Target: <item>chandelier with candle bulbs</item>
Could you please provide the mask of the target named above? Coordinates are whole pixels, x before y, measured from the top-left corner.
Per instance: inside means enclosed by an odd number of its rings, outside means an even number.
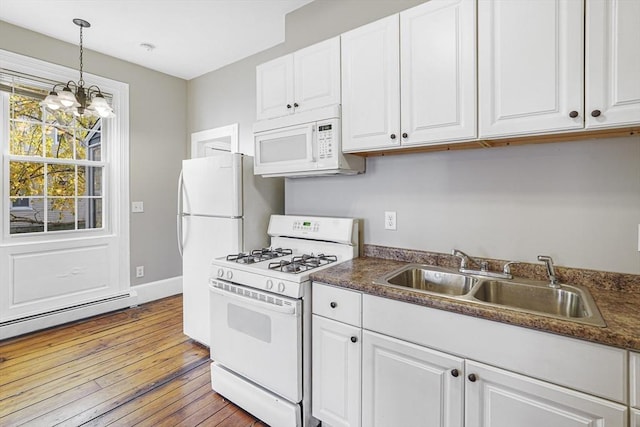
[[[93,84],[85,89],[85,83],[83,79],[83,28],[90,28],[90,23],[83,19],[75,18],[72,22],[80,27],[80,78],[77,82],[69,81],[65,84],[61,83],[54,85],[50,93],[43,101],[43,105],[52,111],[61,110],[79,116],[85,116],[89,115],[107,118],[115,117],[113,110],[106,100],[99,87]]]

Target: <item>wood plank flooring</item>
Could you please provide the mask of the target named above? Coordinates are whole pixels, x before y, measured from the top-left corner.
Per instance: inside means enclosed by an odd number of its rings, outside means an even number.
[[[257,427],[266,425],[211,390],[208,349],[194,342],[182,333],[182,296],[175,296],[136,307],[25,335],[0,342],[0,426],[200,426]]]

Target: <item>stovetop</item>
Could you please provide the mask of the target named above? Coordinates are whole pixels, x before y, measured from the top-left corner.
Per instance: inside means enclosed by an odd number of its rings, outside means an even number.
[[[209,280],[229,282],[296,298],[302,298],[307,288],[311,273],[351,259],[358,256],[358,223],[353,219],[318,217],[302,217],[279,215],[272,215],[269,224],[270,247],[257,249],[237,254],[232,254],[212,260]]]
[[[273,248],[261,248],[246,253],[242,253],[227,255],[225,260],[234,263],[251,266],[248,268],[254,268],[263,270],[271,271],[293,274],[298,274],[338,261],[337,255],[306,253],[295,255],[293,249]]]

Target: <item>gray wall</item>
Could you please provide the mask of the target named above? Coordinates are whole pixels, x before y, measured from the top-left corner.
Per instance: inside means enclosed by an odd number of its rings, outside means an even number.
[[[366,175],[352,177],[288,179],[286,183],[286,213],[351,216],[364,218],[364,243],[446,252],[456,247],[474,255],[534,262],[538,254],[549,254],[560,265],[640,274],[640,253],[638,249],[638,225],[640,221],[640,136],[605,140],[594,140],[515,147],[377,157],[368,159]],[[251,126],[255,120],[255,66],[261,63],[422,2],[410,1],[317,0],[287,16],[286,40],[283,44],[188,82],[189,132],[240,122],[241,151],[253,154]],[[398,231],[383,230],[384,210],[397,211]]]
[[[638,225],[640,221],[640,136],[622,138],[458,151],[415,154],[368,158],[366,174],[354,177],[288,179],[286,183],[286,213],[364,217],[365,243],[449,253],[455,247],[471,255],[534,262],[538,254],[549,254],[558,265],[640,274],[640,253],[638,249]],[[384,230],[384,211],[397,211],[397,231]]]
[[[187,82],[183,80],[85,49],[84,54],[85,71],[129,84],[130,110],[130,196],[132,201],[143,201],[145,212],[130,214],[130,241],[132,285],[156,281],[181,275],[181,260],[176,246],[175,229],[176,184],[181,166],[181,160],[187,155]],[[0,48],[24,55],[76,69],[78,68],[78,46],[64,42],[0,21]],[[140,279],[134,278],[137,265],[145,265],[145,277]]]

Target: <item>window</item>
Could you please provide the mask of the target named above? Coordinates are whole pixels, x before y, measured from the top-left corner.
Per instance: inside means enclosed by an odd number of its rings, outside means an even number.
[[[115,241],[128,241],[128,189],[129,175],[128,84],[85,73],[86,86],[97,85],[117,112],[116,117],[102,120],[98,117],[78,117],[59,111],[52,112],[39,105],[55,84],[76,79],[78,71],[0,49],[0,177],[0,222],[2,229],[0,245],[18,250],[16,245],[58,241],[65,239],[114,237]]]
[[[9,197],[12,208],[19,205],[31,208],[20,210],[11,209],[9,234],[36,233],[49,233],[59,231],[72,231],[102,228],[104,223],[104,192],[102,188],[105,165],[101,158],[102,150],[101,119],[93,117],[78,117],[59,111],[51,112],[40,105],[41,100],[46,94],[46,90],[20,85],[21,90],[3,94],[3,98],[8,98],[9,128],[8,160],[9,166]]]
[[[14,198],[11,200],[11,204],[10,208],[12,213],[14,212],[25,211],[29,211],[31,210],[29,198]]]

